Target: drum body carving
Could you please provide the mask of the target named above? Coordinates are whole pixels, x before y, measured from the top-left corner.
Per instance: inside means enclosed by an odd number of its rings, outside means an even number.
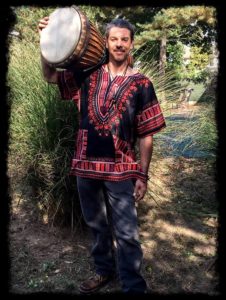
[[[86,15],[74,6],[71,7],[59,8],[50,14],[48,26],[42,30],[40,38],[40,47],[42,56],[49,65],[58,68],[66,68],[73,65],[74,66],[81,69],[89,69],[101,63],[105,58],[105,44],[104,39],[96,28],[88,19]]]

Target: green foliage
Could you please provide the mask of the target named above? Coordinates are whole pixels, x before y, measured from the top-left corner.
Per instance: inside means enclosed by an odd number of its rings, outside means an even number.
[[[207,68],[207,66],[209,62],[209,57],[207,53],[202,53],[201,48],[196,46],[192,46],[194,47],[191,47],[191,53],[190,62],[186,65],[184,75],[183,73],[184,79],[182,76],[182,79],[192,80],[195,83],[204,82],[208,80],[210,74]]]
[[[150,23],[153,17],[160,9],[160,8],[140,6],[126,7],[121,8],[119,7],[109,6],[103,7],[105,6],[98,6],[82,5],[78,7],[80,7],[82,11],[84,11],[87,15],[90,20],[95,24],[102,34],[104,34],[105,30],[106,23],[110,22],[113,19],[117,17],[124,18],[131,22],[135,27],[138,33],[140,31],[139,27],[136,28],[136,23],[143,23],[149,21]]]
[[[177,74],[178,79],[186,79],[194,80],[194,82],[198,82],[205,81],[208,76],[208,72],[205,68],[207,64],[208,57],[211,53],[212,42],[216,39],[216,23],[215,10],[213,7],[197,6],[186,6],[181,8],[175,7],[163,9],[156,14],[151,23],[141,24],[137,24],[140,28],[140,33],[137,39],[138,45],[139,46],[150,40],[160,40],[166,37],[167,43],[166,49],[167,53],[167,68],[174,68]],[[188,67],[187,71],[182,68],[183,63],[182,48],[182,44],[191,46],[193,50],[192,62]],[[158,59],[162,62],[162,56]]]
[[[169,39],[180,40],[184,43],[184,40],[197,42],[198,41],[204,42],[206,39],[209,43],[209,38],[215,39],[215,25],[216,21],[215,16],[215,9],[211,7],[199,6],[186,6],[181,8],[173,7],[165,9],[161,9],[154,17],[152,22],[144,24],[137,24],[143,28],[142,35],[148,32],[149,34],[149,39],[159,39],[166,34],[168,40]]]
[[[217,128],[216,124],[215,107],[213,101],[212,103],[206,104],[203,105],[203,109],[199,116],[199,124],[198,124],[193,128],[196,128],[196,136],[195,141],[200,147],[200,148],[210,152],[211,153],[216,154],[216,148],[218,139],[217,136]]]
[[[182,75],[183,73],[183,62],[184,48],[182,43],[178,42],[179,43],[167,43],[167,70],[174,70],[176,79],[179,80],[183,79]]]
[[[42,8],[34,6],[22,6],[24,5],[13,8],[13,10],[16,16],[16,22],[15,27],[14,29],[19,32],[20,32],[21,36],[22,39],[27,41],[28,42],[37,43],[38,45],[39,41],[39,36],[37,27],[38,23],[39,20],[44,17],[49,15],[56,7],[52,7]]]

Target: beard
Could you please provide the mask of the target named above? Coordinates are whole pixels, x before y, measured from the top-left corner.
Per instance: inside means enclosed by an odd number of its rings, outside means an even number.
[[[128,56],[129,53],[125,51],[119,50],[114,50],[116,51],[111,51],[113,52],[109,53],[109,57],[110,59],[115,61],[116,62],[121,63],[127,60]]]

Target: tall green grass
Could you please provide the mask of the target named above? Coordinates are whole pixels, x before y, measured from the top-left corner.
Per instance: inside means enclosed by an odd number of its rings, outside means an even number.
[[[75,184],[68,176],[71,160],[74,150],[75,137],[77,125],[77,110],[73,102],[67,101],[62,101],[59,95],[58,88],[45,82],[41,72],[39,46],[35,43],[27,43],[23,41],[13,41],[10,48],[10,60],[8,76],[8,84],[10,88],[9,101],[11,106],[10,129],[10,142],[9,140],[11,166],[14,170],[23,168],[27,180],[33,186],[37,193],[39,206],[43,214],[47,214],[49,219],[53,221],[57,214],[64,214],[65,201],[71,203],[76,195],[76,188]],[[15,157],[19,165],[13,162]]]
[[[203,103],[199,105],[199,111],[197,114],[197,121],[191,121],[190,131],[190,135],[193,139],[193,143],[203,151],[205,151],[212,155],[212,157],[216,157],[216,153],[218,138],[217,126],[216,122],[215,101],[208,103]]]
[[[139,70],[142,74],[146,75],[152,82],[154,86],[157,97],[164,111],[164,115],[170,114],[170,111],[173,106],[181,104],[180,101],[180,96],[183,91],[186,85],[175,79],[175,70],[166,70],[164,76],[162,76],[159,67],[159,62],[155,60],[156,55],[155,52],[156,50],[154,46],[150,47],[147,43],[148,46],[142,45],[142,50],[139,48],[134,50],[132,54],[134,58],[134,67]]]

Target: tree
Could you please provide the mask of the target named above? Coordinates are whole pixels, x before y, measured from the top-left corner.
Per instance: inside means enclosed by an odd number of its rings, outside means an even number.
[[[90,20],[95,24],[102,34],[104,34],[105,28],[106,23],[110,22],[113,18],[124,18],[131,22],[134,26],[137,23],[152,22],[154,15],[162,9],[154,7],[136,6],[129,7],[99,6],[90,6],[84,5],[79,7],[85,12]],[[143,29],[139,27],[135,28],[137,35]]]
[[[207,73],[209,73],[206,68],[207,65],[209,61],[209,57],[207,53],[202,53],[200,47],[196,46],[191,46],[191,51],[190,62],[186,67],[186,79],[191,80],[196,83],[203,82],[205,82],[209,74]]]
[[[215,25],[216,21],[215,16],[215,10],[213,7],[197,6],[188,6],[181,8],[171,8],[163,9],[154,16],[152,23],[148,23],[144,25],[140,25],[144,30],[140,35],[137,41],[139,47],[148,40],[160,40],[160,50],[159,65],[161,74],[165,74],[166,63],[167,43],[175,44],[180,41],[181,43],[193,46],[199,46],[203,52],[209,52],[211,48],[211,43],[215,38],[216,34]]]

